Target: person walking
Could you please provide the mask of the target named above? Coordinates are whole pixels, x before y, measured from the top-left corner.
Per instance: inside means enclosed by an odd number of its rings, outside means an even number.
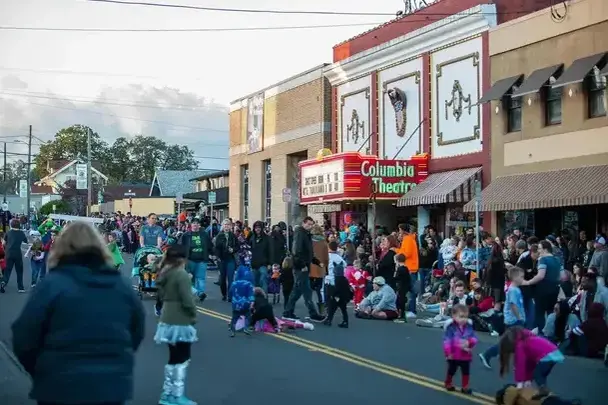
[[[301,226],[295,227],[294,232],[292,254],[293,260],[294,286],[285,309],[283,316],[289,318],[297,318],[294,312],[295,305],[302,295],[309,312],[310,320],[321,322],[324,318],[318,313],[312,300],[312,290],[310,285],[309,274],[310,268],[313,263],[325,267],[318,259],[314,257],[312,241],[312,237],[310,232],[314,224],[314,218],[307,216],[302,222]]]
[[[12,347],[17,358],[32,378],[30,397],[42,405],[90,404],[121,405],[133,397],[133,372],[136,352],[144,337],[146,316],[142,305],[133,288],[114,267],[112,258],[100,234],[87,222],[73,222],[58,236],[48,259],[49,272],[44,281],[37,286],[35,293],[31,294],[23,310],[12,326]]]
[[[23,244],[27,244],[28,242],[26,235],[20,228],[20,222],[16,219],[10,220],[10,230],[6,233],[4,241],[5,245],[6,268],[4,272],[4,276],[0,284],[0,293],[5,293],[5,289],[10,279],[13,268],[15,268],[18,292],[23,294],[25,291],[23,280],[23,254],[21,248]]]
[[[220,278],[219,282],[223,301],[230,300],[228,296],[229,291],[234,278],[234,274],[236,269],[236,257],[238,246],[237,238],[233,232],[233,225],[231,219],[225,219],[222,223],[222,231],[216,236],[215,243],[215,255],[219,262],[219,268]]]
[[[186,269],[188,261],[188,250],[182,245],[171,245],[165,253],[160,265],[161,269],[156,281],[163,304],[159,321],[154,339],[157,344],[168,344],[169,354],[169,359],[164,371],[164,380],[162,393],[159,401],[159,405],[196,405],[196,403],[185,396],[185,384],[187,372],[191,357],[191,344],[197,341],[197,332],[193,325],[196,323],[197,310],[191,290],[191,281]]]
[[[157,224],[158,216],[154,213],[150,213],[148,216],[147,223],[141,227],[140,236],[140,247],[155,247],[161,248],[163,243],[163,228]]]
[[[207,269],[209,258],[209,254],[212,249],[212,242],[208,232],[202,229],[199,219],[194,218],[191,223],[191,230],[182,235],[180,242],[185,248],[188,260],[188,270],[193,277],[194,283],[194,287],[197,296],[201,302],[205,300],[207,296],[205,290]]]
[[[251,262],[251,266],[253,273],[255,287],[260,287],[266,294],[268,291],[268,268],[271,264],[271,241],[269,236],[264,233],[264,224],[260,221],[256,221],[253,226],[253,234],[250,240],[252,257]]]

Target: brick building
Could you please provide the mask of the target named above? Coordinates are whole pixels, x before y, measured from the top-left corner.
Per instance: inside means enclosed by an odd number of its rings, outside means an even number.
[[[578,0],[569,2],[569,7],[548,8],[499,26],[490,31],[491,78],[493,86],[486,90],[480,102],[491,106],[491,184],[482,192],[482,210],[491,212],[495,218],[493,230],[503,235],[516,228],[541,237],[566,230],[574,237],[581,230],[591,236],[600,231],[608,232],[608,119],[606,113],[606,76],[608,72],[608,8],[605,0]],[[464,208],[470,211],[474,209],[471,203]]]
[[[258,219],[272,224],[287,220],[291,223],[306,215],[306,210],[301,208],[299,202],[299,178],[298,163],[315,156],[319,150],[329,145],[331,135],[330,128],[331,111],[330,86],[323,74],[325,65],[314,68],[230,103],[230,180],[229,215],[234,219],[241,219],[251,224]],[[291,202],[287,204],[282,202],[283,189],[291,190]]]

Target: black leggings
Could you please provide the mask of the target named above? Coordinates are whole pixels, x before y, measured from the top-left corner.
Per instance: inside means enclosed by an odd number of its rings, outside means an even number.
[[[258,321],[262,320],[266,320],[271,324],[274,329],[278,328],[278,324],[276,319],[274,315],[272,306],[268,305],[269,306],[261,308],[257,311],[253,312],[250,322],[250,326],[254,326]]]
[[[405,317],[406,310],[407,296],[408,291],[404,288],[398,283],[397,286],[397,311],[398,309],[400,317]]]
[[[448,370],[447,372],[450,377],[454,376],[460,367],[461,372],[463,376],[466,376],[470,375],[470,366],[471,362],[470,361],[458,360],[448,360]]]
[[[187,342],[178,342],[174,345],[168,345],[169,349],[169,358],[168,365],[175,365],[184,363],[189,360],[190,360],[191,356],[191,343]]]

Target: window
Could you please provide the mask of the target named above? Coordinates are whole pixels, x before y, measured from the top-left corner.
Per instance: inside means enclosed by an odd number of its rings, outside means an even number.
[[[266,224],[269,225],[271,224],[271,200],[272,202],[271,193],[271,184],[272,176],[271,161],[266,159],[263,163],[265,178],[264,189],[265,193],[264,210],[264,215]]]
[[[606,102],[606,77],[599,74],[599,69],[595,66],[592,74],[589,78],[587,83],[588,99],[588,112],[589,118],[601,117],[607,115]]]
[[[507,127],[508,132],[514,132],[521,131],[522,119],[522,97],[514,97],[508,96],[508,108],[507,112],[508,116],[508,122],[507,120],[508,129]]]
[[[557,125],[562,123],[562,88],[561,87],[557,88],[551,88],[547,89],[545,106],[546,112],[546,125]]]
[[[248,165],[241,165],[242,189],[242,221],[247,223],[248,219],[249,197],[249,170]]]

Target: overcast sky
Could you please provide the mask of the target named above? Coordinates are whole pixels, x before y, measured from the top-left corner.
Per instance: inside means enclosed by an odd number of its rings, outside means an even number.
[[[90,125],[109,142],[117,137],[139,134],[159,136],[169,142],[186,144],[195,150],[203,168],[227,168],[227,159],[202,159],[202,157],[227,157],[229,102],[322,63],[331,62],[332,46],[371,28],[374,24],[389,20],[390,16],[278,15],[259,13],[230,13],[97,3],[80,0],[0,0],[0,138],[24,135],[29,124],[34,126],[34,136],[49,140],[58,129],[75,123]],[[292,10],[327,10],[345,12],[393,13],[403,7],[403,0],[309,0],[305,3],[275,0],[151,0],[158,3],[214,7]],[[207,32],[83,32],[15,30],[6,27],[34,27],[120,29],[192,29],[326,25],[361,24],[356,26],[273,31]],[[13,142],[8,149],[13,152],[24,152],[25,148]]]

